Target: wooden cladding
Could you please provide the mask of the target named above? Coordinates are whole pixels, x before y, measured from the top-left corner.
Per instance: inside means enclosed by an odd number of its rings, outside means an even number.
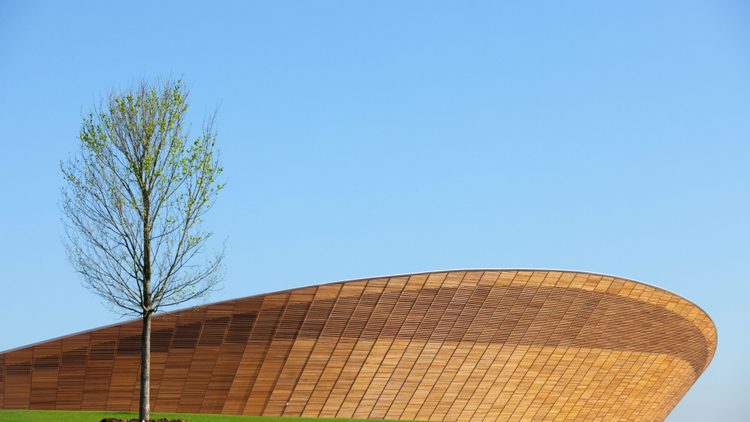
[[[695,305],[671,293],[633,281],[585,273],[545,271],[490,270],[431,273],[333,283],[223,302],[155,316],[152,325],[151,410],[159,412],[214,413],[254,415],[457,421],[663,420],[709,364],[716,347],[716,330],[709,317]],[[140,322],[136,320],[0,353],[0,408],[137,411],[139,391]]]

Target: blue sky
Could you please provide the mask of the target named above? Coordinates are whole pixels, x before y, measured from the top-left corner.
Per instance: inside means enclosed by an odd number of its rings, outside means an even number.
[[[145,76],[182,75],[192,89],[191,117],[197,134],[203,115],[221,104],[217,122],[227,185],[205,225],[226,241],[226,281],[212,301],[331,281],[434,270],[470,268],[550,268],[599,272],[642,281],[678,293],[702,307],[718,326],[719,346],[712,364],[670,416],[667,421],[749,421],[750,349],[750,7],[744,1],[556,2],[71,2],[0,1],[0,129],[2,136],[0,231],[0,351],[120,321],[83,287],[66,260],[61,240],[60,162],[75,150],[82,117],[110,87],[125,86]]]

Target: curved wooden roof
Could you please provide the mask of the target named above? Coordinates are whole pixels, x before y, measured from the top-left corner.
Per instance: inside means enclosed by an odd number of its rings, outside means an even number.
[[[538,270],[468,270],[414,274],[332,283],[243,298],[153,317],[151,402],[155,412],[169,412],[450,421],[559,420],[663,420],[709,364],[716,348],[716,329],[702,309],[675,294],[637,282],[614,277],[578,272]],[[0,353],[0,409],[137,410],[141,321],[131,321]]]

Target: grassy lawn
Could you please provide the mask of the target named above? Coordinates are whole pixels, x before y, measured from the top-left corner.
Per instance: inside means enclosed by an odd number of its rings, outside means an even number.
[[[130,412],[82,411],[21,410],[0,410],[0,422],[98,422],[105,418],[130,419],[137,418],[138,414]],[[162,418],[171,419],[183,419],[189,422],[363,422],[368,421],[363,419],[322,419],[297,417],[293,418],[275,417],[240,416],[200,414],[151,413],[151,419],[158,419]]]

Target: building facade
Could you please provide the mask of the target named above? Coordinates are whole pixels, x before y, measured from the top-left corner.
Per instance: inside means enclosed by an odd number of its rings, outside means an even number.
[[[151,403],[154,412],[165,412],[446,421],[662,421],[707,367],[716,349],[716,330],[710,318],[696,305],[672,293],[634,281],[591,273],[539,270],[467,270],[404,275],[332,283],[243,298],[155,316],[152,324]],[[0,409],[33,409],[138,411],[141,321],[136,320],[47,341],[0,354]]]

